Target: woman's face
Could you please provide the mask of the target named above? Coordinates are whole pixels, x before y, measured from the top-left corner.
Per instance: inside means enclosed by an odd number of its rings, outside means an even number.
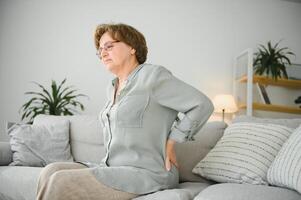
[[[106,67],[109,70],[113,73],[115,73],[119,71],[124,65],[125,67],[127,63],[131,62],[131,59],[136,59],[135,54],[135,49],[134,49],[130,46],[124,43],[119,41],[112,38],[110,34],[106,32],[106,33],[101,36],[99,43],[99,50],[98,52],[101,59],[103,63]]]

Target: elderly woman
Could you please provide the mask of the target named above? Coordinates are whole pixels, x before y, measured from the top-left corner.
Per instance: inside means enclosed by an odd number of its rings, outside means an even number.
[[[123,24],[102,24],[96,27],[95,40],[97,54],[107,69],[117,77],[108,86],[107,94],[108,100],[100,114],[99,119],[103,127],[106,154],[101,163],[54,163],[45,167],[41,174],[38,189],[38,199],[64,200],[69,199],[130,199],[140,195],[149,193],[164,189],[177,187],[179,180],[176,157],[174,148],[175,142],[184,142],[192,139],[193,135],[202,127],[213,111],[212,103],[204,94],[173,76],[171,72],[164,67],[145,63],[147,56],[147,48],[144,36],[133,27]],[[181,120],[177,117],[180,112],[184,116]]]

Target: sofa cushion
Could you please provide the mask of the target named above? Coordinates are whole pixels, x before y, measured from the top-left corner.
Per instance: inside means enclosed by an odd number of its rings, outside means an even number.
[[[181,183],[178,188],[164,190],[149,194],[137,197],[138,198],[134,198],[134,200],[190,200],[194,198],[199,192],[203,190],[209,186],[210,185],[206,183],[188,182],[184,182],[186,183]]]
[[[91,115],[75,115],[69,117],[71,124],[70,130],[71,136],[71,145],[72,153],[76,161],[98,163],[100,163],[105,155],[103,136],[102,128],[97,116]]]
[[[10,143],[8,142],[0,142],[0,166],[5,165],[7,165],[12,162],[12,154],[10,146]]]
[[[100,162],[105,155],[105,150],[104,150],[102,129],[101,125],[96,115],[84,115],[62,116],[38,115],[34,120],[34,124],[44,124],[51,123],[55,121],[59,121],[63,119],[68,119],[70,122],[70,137],[71,151],[75,161],[84,162],[100,163]]]
[[[11,149],[13,153],[13,162],[9,164],[15,166],[45,166],[50,163],[60,161],[73,161],[73,159],[70,151],[69,136],[69,120],[64,120],[54,123],[50,123],[46,125],[39,125],[17,124],[8,129],[8,133],[10,137],[10,141]]]
[[[275,159],[268,171],[267,178],[269,183],[273,185],[290,188],[296,190],[301,194],[301,175],[300,177],[301,171],[301,126],[299,126],[292,134],[289,138],[284,144]]]
[[[242,184],[228,183],[221,184],[216,184],[206,188],[197,195],[194,200],[301,200],[301,195],[296,192],[295,191],[278,187],[275,187],[260,185]]]
[[[104,147],[103,145],[87,143],[82,142],[74,140],[72,141],[71,142],[72,152],[73,158],[74,156],[75,161],[80,162],[87,163],[85,162],[99,164],[104,156],[105,156],[105,152]]]
[[[254,117],[252,116],[241,115],[233,119],[232,123],[246,122],[250,122],[265,123],[276,124],[286,126],[295,129],[301,124],[301,118],[289,119],[283,119],[265,118]]]
[[[38,179],[40,173],[43,168],[37,167],[12,166],[0,166],[0,199],[7,200],[5,199],[24,200],[33,200],[35,199],[37,187]]]
[[[179,166],[179,174],[180,182],[190,181],[205,182],[211,183],[207,180],[198,175],[193,174],[192,171],[193,167],[203,158],[204,158],[211,148],[213,148],[216,143],[221,137],[224,131],[227,126],[224,122],[218,121],[213,122],[209,122],[205,124],[202,128],[195,136],[195,141],[189,141],[182,143],[176,143],[175,147],[177,159]]]
[[[266,124],[242,122],[229,125],[223,136],[216,145],[207,155],[204,159],[199,162],[193,170],[193,172],[201,175],[207,178],[220,182],[250,183],[251,184],[268,184],[266,177],[268,169],[284,143],[293,131],[293,129],[284,126],[273,124]]]

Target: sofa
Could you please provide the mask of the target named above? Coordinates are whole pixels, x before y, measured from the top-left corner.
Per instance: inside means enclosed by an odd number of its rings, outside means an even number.
[[[192,173],[192,170],[200,160],[202,160],[221,138],[228,125],[223,122],[217,120],[212,122],[207,122],[195,136],[195,140],[182,143],[176,145],[176,153],[179,166],[180,183],[178,188],[164,190],[149,194],[137,197],[136,200],[146,200],[151,199],[164,200],[168,199],[177,200],[249,200],[300,200],[301,196],[299,192],[289,189],[267,185],[239,184],[240,183],[219,183],[205,178],[199,175]],[[72,116],[56,116],[38,115],[35,119],[33,124],[37,124],[50,123],[64,119],[69,121],[69,142],[72,156],[74,161],[85,162],[99,163],[105,155],[103,142],[102,129],[98,121],[97,116],[82,115]],[[7,141],[0,141],[0,200],[34,200],[36,191],[39,174],[44,167],[16,166],[11,166],[13,159],[13,153],[11,149],[11,142]],[[301,119],[287,120],[261,119],[252,117],[242,116],[234,120],[235,123],[241,122],[258,121],[265,123],[273,123],[287,125],[295,128],[301,124]]]

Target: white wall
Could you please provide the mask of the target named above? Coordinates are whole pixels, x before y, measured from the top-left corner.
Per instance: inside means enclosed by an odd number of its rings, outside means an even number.
[[[211,98],[220,93],[232,93],[232,69],[234,56],[247,47],[255,48],[259,43],[265,43],[269,40],[276,42],[283,38],[282,45],[290,47],[297,57],[293,62],[301,63],[301,23],[301,3],[278,0],[184,0],[113,0],[109,1],[61,0],[0,0],[0,133],[4,131],[4,121],[20,121],[20,115],[18,111],[27,98],[23,95],[26,91],[36,89],[29,81],[36,81],[44,85],[50,85],[51,79],[60,81],[67,76],[67,84],[74,85],[83,93],[88,95],[91,99],[82,101],[86,106],[85,114],[97,114],[105,102],[105,88],[108,82],[112,77],[104,68],[95,55],[95,51],[93,43],[93,30],[98,23],[113,22],[122,22],[132,25],[145,34],[149,49],[148,62],[163,65],[171,70],[175,75],[199,89]]]

